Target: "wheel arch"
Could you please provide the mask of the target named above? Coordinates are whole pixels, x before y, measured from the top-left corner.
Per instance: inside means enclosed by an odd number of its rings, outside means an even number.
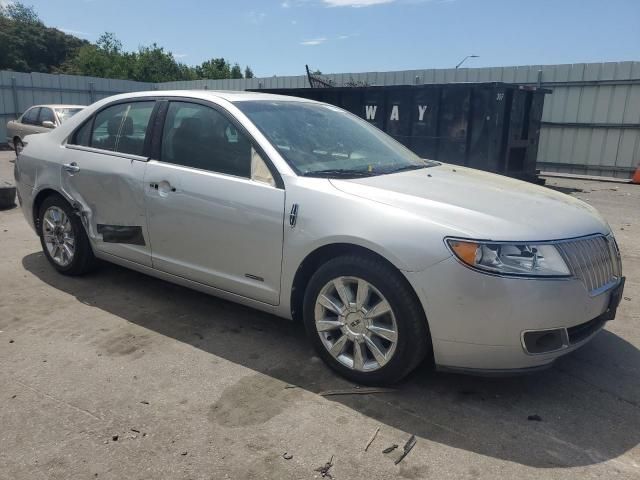
[[[352,243],[341,242],[339,243],[332,243],[321,246],[309,253],[299,265],[294,276],[292,284],[290,300],[291,316],[294,320],[301,320],[302,316],[304,295],[308,284],[313,274],[327,261],[338,256],[351,254],[360,255],[378,260],[399,273],[406,285],[412,293],[422,312],[426,322],[426,313],[422,304],[415,290],[401,270],[392,262],[379,253],[369,248]]]
[[[53,195],[61,197],[63,199],[73,208],[72,204],[66,196],[59,191],[53,188],[49,187],[45,187],[38,192],[34,198],[32,208],[32,213],[33,223],[35,227],[37,234],[40,235],[39,214],[40,208],[45,199]]]

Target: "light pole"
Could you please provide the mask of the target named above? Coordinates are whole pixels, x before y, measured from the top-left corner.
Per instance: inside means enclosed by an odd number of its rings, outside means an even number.
[[[472,58],[479,58],[479,56],[477,55],[468,55],[462,59],[456,66],[455,68],[458,69],[467,59]]]

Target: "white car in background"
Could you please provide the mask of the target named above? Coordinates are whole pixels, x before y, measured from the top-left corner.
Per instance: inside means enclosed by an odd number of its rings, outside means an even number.
[[[547,367],[558,357],[586,344],[615,314],[624,286],[620,256],[612,231],[605,220],[587,203],[547,188],[480,171],[422,159],[367,122],[339,108],[305,99],[249,92],[157,91],[116,95],[93,104],[49,134],[33,136],[14,164],[18,195],[26,219],[39,236],[46,258],[60,273],[74,275],[87,272],[98,258],[287,318],[303,319],[312,343],[328,365],[355,382],[375,384],[396,382],[426,358],[442,369],[480,373],[525,372]]]
[[[86,107],[79,105],[38,105],[28,108],[18,119],[7,122],[7,143],[14,148],[16,155],[21,151],[25,143],[24,137],[31,134],[47,132],[59,126],[74,115]]]

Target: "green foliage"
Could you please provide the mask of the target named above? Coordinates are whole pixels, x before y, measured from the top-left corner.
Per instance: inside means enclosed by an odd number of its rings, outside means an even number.
[[[236,62],[231,69],[230,72],[230,77],[233,79],[239,79],[243,78],[242,71],[240,65]]]
[[[28,7],[20,3],[12,3],[5,6],[0,6],[0,69],[31,72],[54,72],[66,61],[75,55],[82,46],[89,43],[85,41],[56,29],[46,27],[40,20],[32,7]]]
[[[33,8],[20,3],[11,3],[6,6],[0,6],[0,69],[28,72],[61,73],[152,82],[163,82],[181,80],[244,78],[239,63],[232,64],[224,58],[212,58],[195,67],[189,66],[176,60],[172,53],[155,44],[139,47],[138,52],[128,52],[124,50],[122,44],[113,33],[105,32],[94,44],[44,25]],[[245,78],[253,78],[253,71],[247,66],[244,73]]]

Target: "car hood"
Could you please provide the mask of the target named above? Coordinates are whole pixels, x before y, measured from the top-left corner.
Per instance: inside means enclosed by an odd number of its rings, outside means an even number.
[[[575,198],[544,187],[502,176],[464,167],[443,164],[439,166],[385,175],[347,180],[332,178],[331,183],[342,192],[401,209],[441,227],[446,235],[492,240],[541,241],[571,238],[597,233],[608,234],[610,227],[594,208]]]

